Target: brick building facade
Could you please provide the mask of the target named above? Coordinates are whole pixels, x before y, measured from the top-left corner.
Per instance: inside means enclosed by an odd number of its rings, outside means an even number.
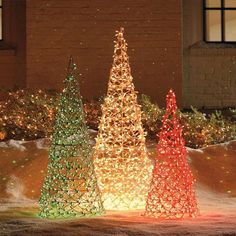
[[[234,62],[235,49],[210,49],[193,45],[202,40],[201,29],[201,8],[202,0],[123,0],[117,1],[103,0],[3,0],[3,40],[0,44],[0,86],[4,89],[19,87],[50,89],[61,89],[66,70],[68,59],[70,55],[74,56],[82,75],[81,88],[83,96],[87,98],[99,97],[105,93],[112,61],[114,36],[115,30],[122,26],[125,28],[125,36],[127,40],[132,72],[136,89],[141,93],[149,95],[159,104],[163,106],[165,102],[165,95],[169,88],[173,88],[176,92],[179,104],[183,107],[188,107],[192,105],[199,107],[220,107],[235,106],[236,86],[233,73],[236,68]],[[226,57],[229,63],[221,63]],[[217,60],[210,59],[217,54]],[[228,73],[230,67],[231,74]]]

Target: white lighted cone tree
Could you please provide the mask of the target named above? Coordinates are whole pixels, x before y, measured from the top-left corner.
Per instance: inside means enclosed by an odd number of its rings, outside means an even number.
[[[102,106],[102,115],[95,147],[94,159],[95,169],[98,177],[98,181],[101,191],[105,209],[127,210],[128,209],[140,209],[144,208],[150,179],[151,175],[152,165],[147,155],[145,144],[145,135],[141,121],[141,111],[140,107],[137,103],[137,93],[134,89],[127,51],[127,44],[123,35],[124,31],[122,27],[116,34],[117,39],[115,44],[112,69],[111,69],[107,95]]]
[[[92,148],[90,144],[90,140],[88,130],[85,121],[82,101],[78,84],[78,76],[76,64],[73,61],[71,57],[67,77],[64,82],[65,83],[65,87],[61,95],[59,107],[55,119],[55,127],[52,139],[52,143],[49,152],[49,160],[47,173],[41,192],[41,196],[39,202],[40,211],[39,216],[45,218],[64,218],[75,217],[92,216],[103,213],[103,209],[94,169],[92,158]]]

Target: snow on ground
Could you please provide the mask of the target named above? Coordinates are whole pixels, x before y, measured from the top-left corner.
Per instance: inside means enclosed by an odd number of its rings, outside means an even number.
[[[104,216],[93,218],[89,218],[60,221],[55,221],[44,220],[37,217],[37,201],[47,165],[47,152],[49,144],[49,140],[45,139],[28,142],[10,140],[4,143],[0,143],[0,235],[53,235],[57,236],[64,235],[100,235],[104,236],[109,235],[117,235],[121,236],[132,235],[198,235],[236,235],[236,141],[232,141],[224,144],[211,146],[206,148],[196,150],[192,149],[188,149],[188,157],[194,174],[197,180],[196,191],[200,212],[200,216],[194,219],[171,221],[159,221],[142,217],[142,211],[126,212],[110,211]],[[156,143],[148,143],[148,148],[151,158],[155,157]]]

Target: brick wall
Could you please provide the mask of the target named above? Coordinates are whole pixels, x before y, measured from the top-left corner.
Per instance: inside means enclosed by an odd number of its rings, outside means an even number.
[[[199,108],[203,107],[208,108],[236,107],[236,47],[232,45],[220,44],[211,44],[202,42],[203,38],[202,7],[202,0],[183,0],[183,55],[184,53],[183,64],[184,73],[183,80],[183,106],[186,107],[194,106]]]
[[[236,107],[236,48],[217,48],[216,45],[211,45],[210,48],[205,45],[197,46],[191,48],[189,54],[189,70],[188,83],[186,84],[187,98],[184,105],[188,107],[191,105],[198,107],[216,108],[227,107]]]
[[[80,0],[27,0],[27,86],[33,88],[53,88],[60,89],[62,86],[62,81],[64,77],[69,55],[73,55],[79,66],[80,71],[82,75],[81,88],[83,96],[88,98],[97,97],[105,93],[112,61],[114,33],[122,25],[125,29],[125,36],[128,43],[132,72],[136,88],[139,92],[149,95],[156,100],[159,104],[163,105],[165,101],[165,94],[170,87],[174,88],[177,94],[179,103],[181,103],[182,93],[182,71],[181,28],[181,0],[122,0],[118,1],[104,0],[92,0],[88,1]]]
[[[25,28],[26,22],[26,15],[25,11],[26,7],[25,4],[26,4],[25,0],[16,0],[18,1],[10,0],[3,0],[3,41],[0,42],[0,89],[3,90],[9,89],[16,87],[24,87],[26,83],[26,32]]]

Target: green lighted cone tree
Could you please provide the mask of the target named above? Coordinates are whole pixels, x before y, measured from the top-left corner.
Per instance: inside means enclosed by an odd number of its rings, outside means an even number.
[[[76,65],[71,56],[69,64],[67,77],[64,82],[65,83],[65,87],[61,95],[60,102],[55,120],[55,127],[52,139],[52,143],[49,152],[49,160],[47,173],[41,192],[41,196],[39,201],[40,211],[39,216],[45,218],[63,218],[78,217],[98,215],[104,211],[102,205],[93,163],[92,158],[92,148],[89,142],[90,142],[88,130],[85,121],[82,101],[79,89],[77,77],[78,77]]]
[[[117,32],[113,58],[114,58],[109,81],[107,95],[102,106],[102,115],[95,147],[94,158],[95,169],[97,174],[99,186],[101,190],[105,209],[121,210],[136,209],[140,209],[144,208],[152,169],[152,164],[147,155],[147,151],[145,145],[145,135],[141,121],[141,111],[140,107],[137,103],[137,93],[134,88],[133,80],[129,63],[129,59],[127,53],[127,44],[123,36],[123,27]]]

